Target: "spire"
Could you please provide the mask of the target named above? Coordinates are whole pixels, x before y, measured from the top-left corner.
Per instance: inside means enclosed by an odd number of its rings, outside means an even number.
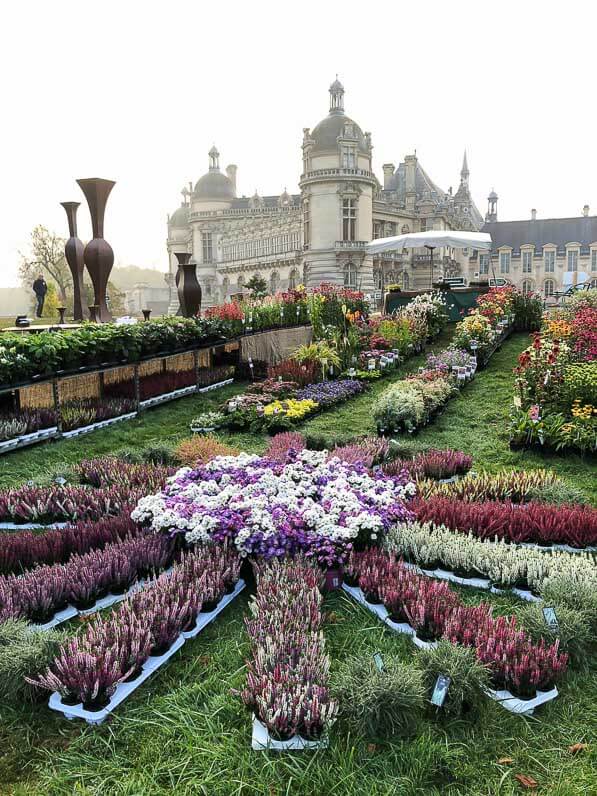
[[[466,149],[464,152],[463,162],[461,172],[461,181],[464,183],[468,183],[469,176],[470,174],[467,161]]]
[[[215,145],[213,145],[208,154],[209,156],[209,171],[219,171],[219,153]]]
[[[344,103],[343,99],[344,95],[344,88],[338,79],[337,74],[335,81],[331,84],[329,89],[330,97],[330,113],[344,113]]]

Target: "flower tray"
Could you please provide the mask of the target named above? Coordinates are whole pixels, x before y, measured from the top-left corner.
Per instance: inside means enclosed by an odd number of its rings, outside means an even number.
[[[418,638],[414,629],[407,623],[396,623],[389,619],[387,608],[381,604],[377,605],[370,604],[365,598],[362,591],[359,587],[352,587],[342,583],[342,588],[354,599],[365,607],[372,613],[376,615],[386,626],[394,632],[411,636],[413,643],[420,648],[431,648],[436,646],[438,642],[428,642]]]
[[[16,531],[25,530],[42,529],[46,530],[53,529],[58,529],[66,527],[72,523],[66,522],[57,522],[46,525],[42,523],[24,523],[0,522],[0,530],[7,531]]]
[[[24,447],[57,436],[58,431],[56,426],[44,429],[43,429],[8,440],[0,442],[0,454],[6,452]]]
[[[194,638],[206,626],[215,619],[220,612],[243,591],[246,585],[244,580],[241,577],[237,582],[233,592],[224,596],[212,612],[198,613],[196,625],[192,630],[182,632],[182,636],[186,639]]]
[[[203,427],[191,426],[191,429],[192,433],[201,434],[207,434],[216,431],[216,427]]]
[[[424,569],[416,565],[404,562],[404,566],[411,569],[415,569],[426,576],[449,581],[464,586],[486,590],[496,594],[505,594],[510,592],[520,598],[530,602],[540,602],[542,598],[534,595],[528,590],[515,588],[505,590],[492,587],[489,579],[485,578],[463,578],[457,576],[451,571],[441,569],[431,570]]]
[[[558,696],[558,689],[555,687],[548,692],[537,691],[536,698],[524,700],[514,696],[510,691],[504,690],[495,691],[489,688],[486,692],[490,698],[498,702],[507,710],[515,714],[528,716],[533,714],[535,709],[541,705],[553,700]]]
[[[62,433],[62,437],[67,438],[75,437],[103,428],[110,426],[121,421],[136,417],[137,412],[130,412],[119,416],[85,426]]]
[[[270,750],[275,751],[306,750],[313,750],[327,748],[330,740],[326,737],[314,741],[305,739],[300,736],[295,736],[285,741],[280,741],[276,740],[271,737],[267,728],[256,716],[253,716],[252,731],[252,749],[258,751]]]
[[[165,663],[182,647],[186,640],[195,636],[209,624],[245,587],[245,582],[239,578],[234,591],[230,595],[226,595],[212,612],[198,615],[200,620],[192,631],[181,633],[167,652],[160,656],[150,656],[143,665],[141,673],[132,682],[118,684],[114,694],[105,708],[97,712],[86,710],[81,703],[73,706],[63,704],[60,694],[56,692],[52,693],[49,700],[49,707],[53,710],[60,712],[68,719],[80,718],[93,725],[101,724],[115,708],[145,681],[154,672]],[[132,589],[138,587],[137,583]],[[88,613],[94,609],[89,609]]]
[[[521,543],[520,546],[548,552],[559,551],[571,553],[584,553],[589,552],[593,553],[597,552],[597,546],[589,546],[582,548],[576,548],[566,544],[553,544],[548,546],[540,545],[533,543]]]
[[[139,406],[139,410],[150,408],[154,406],[192,394],[198,391],[195,384],[192,385],[175,390],[171,392],[160,395],[140,401]]]
[[[81,616],[90,615],[120,602],[141,589],[146,587],[146,579],[140,579],[133,584],[127,591],[117,595],[109,594],[99,600],[89,608],[85,609],[78,609],[74,606],[68,606],[63,611],[59,612],[48,622],[41,625],[31,625],[34,629],[43,631],[51,629],[79,615]],[[169,574],[172,570],[171,566],[160,574]]]

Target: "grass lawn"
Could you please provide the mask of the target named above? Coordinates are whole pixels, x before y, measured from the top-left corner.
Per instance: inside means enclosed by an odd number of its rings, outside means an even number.
[[[170,793],[253,796],[353,796],[435,795],[502,796],[524,792],[514,774],[527,774],[539,783],[539,793],[566,796],[597,794],[595,738],[597,730],[597,673],[568,673],[560,689],[560,697],[530,718],[515,717],[490,700],[483,701],[470,718],[448,723],[430,713],[413,739],[396,741],[351,736],[341,724],[333,729],[330,750],[313,753],[277,754],[250,751],[251,718],[230,689],[242,687],[248,646],[243,624],[247,596],[243,594],[211,627],[183,647],[166,667],[118,708],[112,720],[97,728],[65,720],[42,704],[34,707],[0,708],[0,793],[140,796]],[[528,339],[520,334],[507,341],[491,362],[435,422],[408,442],[413,446],[453,447],[474,454],[476,469],[549,467],[596,499],[595,463],[575,456],[558,457],[508,451],[506,424],[512,393],[512,366]],[[188,424],[195,413],[214,406],[240,388],[235,386],[207,396],[188,398],[146,413],[143,417],[76,440],[56,442],[0,458],[0,483],[5,486],[45,475],[63,463],[128,447],[188,437]],[[333,666],[349,654],[395,653],[409,661],[416,653],[408,640],[383,629],[377,619],[339,592],[326,598],[327,619],[325,634]],[[366,394],[305,424],[307,430],[341,434],[374,432],[369,411],[375,395],[387,385],[387,380]],[[243,449],[261,451],[267,438],[253,435],[222,436]],[[497,612],[509,612],[517,606],[516,598],[491,596]],[[590,748],[574,757],[567,748],[578,742],[590,742]],[[487,599],[487,593],[461,589],[465,600]],[[406,369],[416,369],[419,362],[412,359]]]

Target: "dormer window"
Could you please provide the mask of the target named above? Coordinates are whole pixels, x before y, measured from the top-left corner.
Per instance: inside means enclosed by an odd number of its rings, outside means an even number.
[[[342,168],[347,169],[352,169],[356,168],[356,152],[354,146],[342,146]]]

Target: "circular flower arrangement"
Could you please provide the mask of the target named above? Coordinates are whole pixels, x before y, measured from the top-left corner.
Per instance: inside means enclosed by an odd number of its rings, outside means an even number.
[[[327,452],[303,450],[298,454],[291,450],[283,463],[246,453],[233,457],[219,457],[198,469],[182,468],[170,479],[163,492],[142,498],[131,516],[135,521],[150,524],[154,531],[184,535],[188,544],[232,539],[241,554],[272,558],[301,550],[324,565],[333,566],[343,561],[354,545],[374,541],[396,523],[413,518],[404,502],[415,494],[416,488],[405,473],[397,477],[369,473],[363,465],[348,463],[337,458],[328,458]]]

